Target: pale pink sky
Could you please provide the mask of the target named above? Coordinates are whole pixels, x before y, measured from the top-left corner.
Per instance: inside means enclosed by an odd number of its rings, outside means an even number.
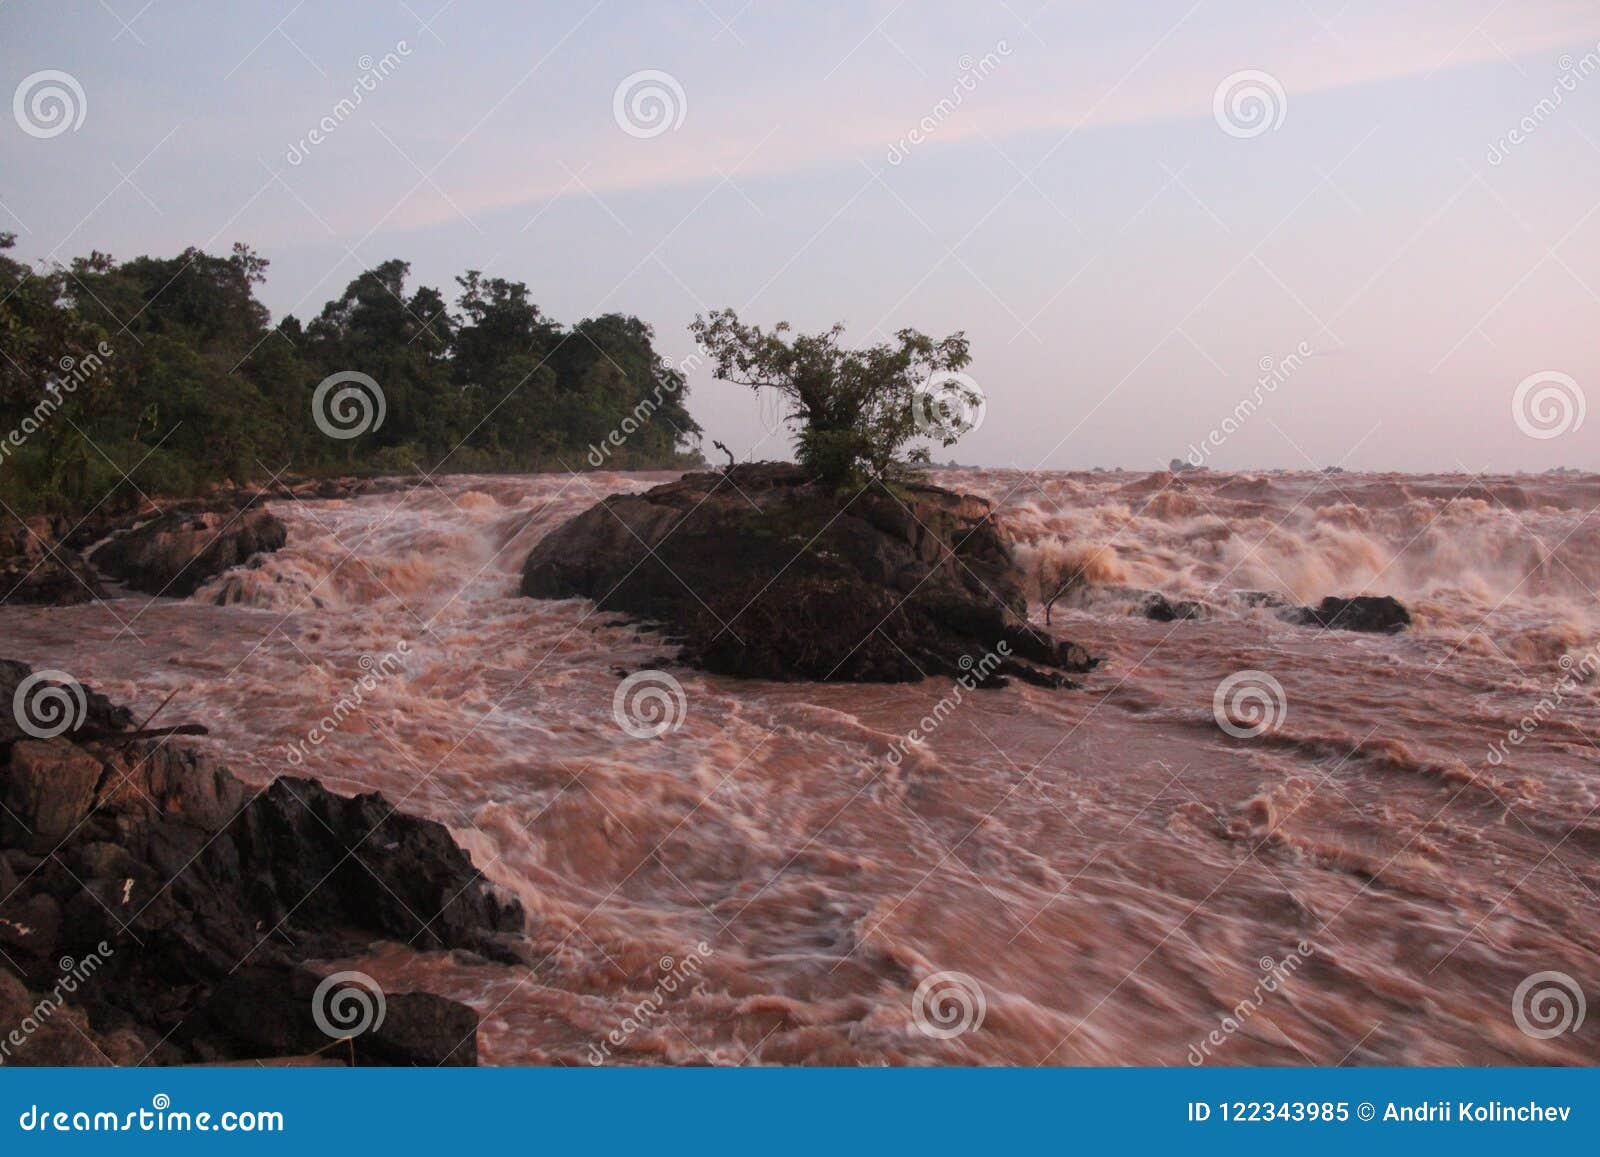
[[[1261,373],[1303,345],[1314,351],[1213,454],[1214,465],[1528,469],[1595,464],[1600,418],[1545,439],[1525,434],[1511,405],[1519,382],[1544,371],[1569,376],[1585,400],[1600,389],[1600,71],[1600,12],[1591,2],[1158,1],[1136,5],[901,3],[794,5],[580,1],[528,6],[487,0],[321,5],[278,3],[104,5],[91,2],[0,6],[0,59],[8,92],[43,68],[68,71],[83,87],[83,127],[45,140],[0,121],[0,222],[30,259],[103,250],[123,256],[248,240],[274,262],[265,297],[276,313],[312,314],[364,266],[395,256],[412,259],[414,280],[445,287],[468,266],[527,281],[546,310],[566,320],[617,308],[649,319],[674,358],[691,352],[684,326],[699,310],[733,304],[753,320],[821,327],[842,318],[861,341],[903,326],[969,332],[975,377],[991,399],[983,425],[952,453],[963,461],[1048,468],[1165,463],[1220,426]],[[697,374],[691,407],[711,435],[763,457],[785,452],[750,395]],[[670,75],[681,124],[645,138],[619,127],[612,100],[623,79],[646,69]],[[1213,115],[1218,85],[1244,71],[1268,74],[1276,128],[1233,133]],[[373,59],[398,61],[353,110],[335,113]],[[337,127],[290,162],[295,145],[329,115]]]

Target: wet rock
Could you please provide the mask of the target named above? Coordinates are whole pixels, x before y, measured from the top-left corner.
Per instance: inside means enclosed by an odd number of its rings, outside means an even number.
[[[170,512],[117,535],[91,553],[90,562],[103,572],[142,593],[179,598],[189,596],[204,583],[234,567],[244,565],[257,554],[278,550],[286,543],[287,531],[280,519],[261,507],[238,510],[204,510],[197,512]]]
[[[1330,629],[1389,634],[1401,632],[1411,624],[1411,617],[1404,605],[1391,596],[1359,596],[1347,599],[1329,596],[1316,607],[1299,607],[1285,616],[1288,621]]]
[[[1232,598],[1245,607],[1250,609],[1265,608],[1282,608],[1291,605],[1281,596],[1271,592],[1254,590],[1241,590],[1233,593]]]
[[[838,495],[815,484],[792,464],[736,466],[730,473],[694,473],[639,495],[614,495],[549,534],[534,547],[524,566],[521,594],[542,598],[592,597],[600,608],[662,622],[685,640],[684,660],[724,674],[779,680],[898,682],[972,673],[983,686],[1000,686],[1010,674],[1049,685],[1067,685],[1065,674],[1089,670],[1096,662],[1082,648],[1039,631],[1027,622],[1023,579],[988,501],[923,484],[874,484],[854,495]]]
[[[0,785],[0,838],[10,845],[45,854],[78,826],[91,809],[103,770],[100,760],[64,737],[46,740],[28,739],[12,743],[4,781]]]
[[[1156,592],[1151,592],[1152,596],[1145,608],[1145,617],[1157,622],[1169,622],[1198,619],[1204,617],[1204,605],[1196,600],[1189,599],[1171,600]]]
[[[456,949],[513,962],[524,917],[519,903],[494,892],[442,825],[399,813],[379,794],[339,797],[312,780],[281,778],[253,792],[211,756],[176,743],[116,739],[133,726],[129,714],[85,687],[85,724],[78,731],[50,740],[9,736],[0,741],[0,800],[14,815],[0,814],[0,966],[35,996],[59,983],[63,959],[96,964],[68,1002],[83,1021],[83,1031],[108,1057],[171,1063],[278,1056],[266,1019],[292,1000],[297,1025],[309,1014],[303,990],[321,980],[304,962],[360,955],[381,938],[425,949]],[[424,994],[390,996],[392,1023],[356,1050],[358,1063],[473,1063],[476,1018],[469,1008]],[[54,1046],[52,1035],[29,1049],[27,1063],[78,1063],[78,1054]],[[31,671],[22,664],[0,660],[0,702],[8,702]],[[233,1020],[206,1013],[216,1000],[239,1013]],[[308,1041],[296,1035],[281,1046],[297,1054]],[[264,1023],[246,1032],[252,1015]]]
[[[41,694],[52,695],[51,688],[61,688],[74,701],[73,712],[81,695],[82,715],[68,734],[69,738],[85,733],[106,734],[130,729],[133,724],[132,713],[126,708],[112,703],[107,697],[79,684],[68,685],[57,680],[42,678],[33,682],[21,708],[16,701],[17,690],[33,673],[27,665],[12,660],[0,659],[0,690],[5,695],[0,701],[0,748],[21,739],[38,737],[23,728],[23,714],[36,722],[48,723],[52,721],[36,697]]]
[[[276,967],[249,966],[239,969],[212,992],[193,1023],[177,1035],[227,1039],[238,1054],[264,1056],[320,1056],[347,1064],[353,1052],[356,1064],[411,1066],[475,1066],[477,1015],[464,1005],[429,993],[379,992],[358,982],[334,984],[317,993],[326,978],[322,973],[298,966]]]
[[[116,1063],[94,1045],[87,1018],[82,1010],[64,1004],[57,1006],[51,994],[35,994],[4,967],[0,967],[0,1023],[6,1030],[0,1037],[0,1059],[7,1065],[48,1065],[101,1066]]]
[[[4,514],[0,527],[0,604],[65,606],[85,603],[104,596],[104,590],[97,576],[83,561],[78,552],[61,543],[61,536],[70,528],[62,518],[39,517],[20,520]]]
[[[1195,599],[1170,599],[1158,591],[1115,584],[1079,582],[1057,597],[1060,606],[1105,614],[1122,613],[1161,622],[1169,622],[1205,618],[1207,613],[1205,604]]]
[[[61,907],[50,895],[34,894],[14,903],[7,903],[0,911],[0,948],[12,962],[32,972],[45,972],[55,959],[54,954],[60,941],[63,916]]]

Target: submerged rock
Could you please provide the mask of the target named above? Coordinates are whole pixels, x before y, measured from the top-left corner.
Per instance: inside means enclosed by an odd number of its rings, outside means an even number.
[[[323,976],[305,962],[360,954],[380,938],[424,949],[460,949],[511,962],[524,919],[520,905],[495,893],[441,824],[398,813],[381,794],[339,797],[314,780],[281,778],[254,792],[210,756],[171,742],[118,739],[133,726],[130,714],[85,689],[80,726],[50,739],[18,729],[10,709],[0,714],[0,836],[0,980],[0,1008],[52,998],[58,1015],[80,1031],[37,1033],[6,1055],[5,1064],[85,1063],[74,1043],[87,1039],[116,1063],[178,1063],[293,1055],[325,1049],[336,1039],[318,1025],[311,997]],[[462,1005],[424,994],[385,993],[385,1020],[334,1055],[364,1063],[473,1063],[477,1016]],[[29,668],[0,660],[0,703],[11,706]],[[64,972],[77,982],[61,996]]]
[[[684,659],[722,674],[781,680],[900,682],[975,672],[980,686],[1000,686],[1008,675],[1055,687],[1069,683],[1060,672],[1086,672],[1097,663],[1081,648],[1029,625],[1022,577],[988,501],[920,483],[872,484],[858,493],[839,495],[810,481],[796,465],[762,464],[735,467],[729,473],[695,473],[638,495],[614,495],[549,534],[536,545],[524,565],[521,594],[542,598],[587,597],[603,608],[662,622],[685,641]]]
[[[1413,620],[1403,604],[1391,596],[1358,596],[1349,599],[1329,596],[1323,599],[1318,606],[1294,608],[1284,616],[1289,621],[1309,626],[1372,633],[1397,633],[1407,628]]]
[[[1195,599],[1172,599],[1158,591],[1117,584],[1093,583],[1079,583],[1057,598],[1063,607],[1103,613],[1123,613],[1160,622],[1169,622],[1201,619],[1208,616],[1207,604]]]
[[[263,507],[234,510],[206,510],[198,512],[168,512],[112,538],[90,554],[90,562],[101,571],[142,593],[180,598],[187,597],[206,582],[231,568],[245,564],[255,555],[280,549],[288,539],[285,524]]]

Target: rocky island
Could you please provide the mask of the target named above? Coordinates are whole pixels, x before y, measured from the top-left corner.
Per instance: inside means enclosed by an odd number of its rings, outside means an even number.
[[[1096,662],[1077,644],[1061,641],[1029,625],[1022,575],[989,501],[915,481],[873,482],[842,498],[795,465],[772,463],[736,466],[723,473],[693,473],[639,495],[614,495],[549,534],[536,545],[525,564],[520,592],[536,598],[592,598],[598,606],[661,622],[684,643],[684,660],[725,675],[780,680],[909,682],[933,675],[959,676],[990,651],[1004,656],[983,685],[1004,686],[1008,675],[1046,686],[1069,686],[1068,674],[1089,671]]]

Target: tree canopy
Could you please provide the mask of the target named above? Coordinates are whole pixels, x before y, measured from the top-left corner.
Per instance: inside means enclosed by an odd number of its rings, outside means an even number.
[[[927,446],[903,454],[907,445],[920,438],[949,447],[965,432],[951,412],[982,400],[974,385],[960,372],[970,361],[967,338],[960,331],[937,341],[913,329],[900,330],[893,341],[855,350],[843,346],[843,324],[818,334],[794,334],[786,321],[769,330],[741,322],[733,310],[725,309],[697,318],[690,329],[710,356],[718,378],[760,390],[773,389],[788,405],[787,419],[796,429],[796,457],[817,479],[838,485],[865,476],[882,476],[897,466],[928,462]]]
[[[437,287],[408,288],[409,264],[394,259],[365,270],[308,322],[289,315],[275,326],[256,295],[269,263],[242,244],[223,257],[192,248],[170,258],[141,257],[121,262],[98,252],[64,266],[30,267],[6,254],[15,239],[0,234],[0,498],[18,512],[129,505],[142,493],[185,495],[219,482],[249,483],[283,470],[296,473],[580,469],[590,449],[632,417],[626,439],[605,453],[610,468],[658,467],[698,461],[699,428],[686,410],[684,378],[655,349],[651,328],[635,317],[610,313],[566,327],[542,315],[526,284],[469,271],[457,279],[454,307]],[[384,419],[354,437],[330,437],[313,418],[313,398],[320,382],[352,371],[370,378],[382,392]]]

